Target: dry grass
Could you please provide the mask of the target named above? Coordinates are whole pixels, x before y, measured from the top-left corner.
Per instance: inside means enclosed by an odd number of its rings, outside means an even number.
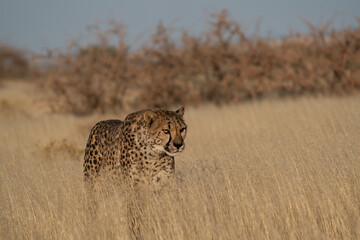
[[[205,106],[198,108],[188,108],[185,115],[189,128],[186,151],[176,159],[177,181],[161,194],[146,192],[136,199],[124,188],[110,185],[99,189],[97,214],[92,219],[83,183],[81,157],[71,153],[84,147],[90,127],[98,120],[109,117],[95,115],[84,118],[67,115],[56,115],[16,113],[23,103],[14,101],[30,90],[24,86],[22,93],[14,91],[20,87],[13,83],[0,90],[6,104],[6,114],[0,114],[0,131],[1,135],[0,156],[0,239],[128,239],[125,198],[132,199],[140,212],[141,218],[140,228],[144,239],[359,239],[360,235],[360,151],[360,96],[337,98],[303,98],[295,100],[258,102],[223,107]],[[41,111],[30,104],[26,111]],[[123,118],[126,113],[122,113],[118,118]]]

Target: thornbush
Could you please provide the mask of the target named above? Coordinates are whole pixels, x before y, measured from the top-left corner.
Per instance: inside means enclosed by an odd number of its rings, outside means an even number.
[[[56,93],[56,102],[61,104],[59,109],[79,114],[85,114],[95,111],[117,110],[127,108],[167,107],[175,105],[199,104],[204,102],[225,103],[237,102],[249,99],[273,96],[288,96],[310,94],[346,94],[360,90],[360,19],[358,28],[328,32],[328,26],[317,28],[306,22],[311,28],[312,35],[291,35],[280,41],[270,40],[246,36],[240,25],[229,17],[225,10],[219,14],[214,14],[208,30],[199,35],[192,35],[184,30],[180,39],[174,40],[169,28],[159,24],[149,43],[136,50],[129,51],[130,45],[124,41],[125,32],[123,25],[112,21],[108,30],[102,31],[95,27],[99,42],[95,45],[82,46],[74,44],[67,53],[60,55],[61,65],[51,75],[48,86]],[[111,44],[117,41],[117,45]]]

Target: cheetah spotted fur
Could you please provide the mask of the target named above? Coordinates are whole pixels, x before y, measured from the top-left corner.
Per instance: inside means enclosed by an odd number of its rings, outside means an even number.
[[[104,174],[114,176],[120,176],[135,183],[163,183],[174,174],[175,167],[174,156],[183,151],[185,147],[184,141],[187,131],[187,127],[183,119],[184,111],[183,107],[176,111],[158,110],[144,110],[129,114],[124,121],[116,120],[109,120],[98,122],[91,130],[86,147],[83,166],[85,181],[94,183],[98,176]]]

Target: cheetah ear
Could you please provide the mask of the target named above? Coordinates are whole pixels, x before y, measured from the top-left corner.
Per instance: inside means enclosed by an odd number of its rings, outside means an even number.
[[[156,118],[156,113],[150,110],[149,110],[144,113],[144,117],[146,124],[150,127],[154,121],[155,116]]]
[[[175,111],[175,114],[176,112],[179,116],[180,114],[180,117],[183,117],[185,111],[184,107],[182,107]]]

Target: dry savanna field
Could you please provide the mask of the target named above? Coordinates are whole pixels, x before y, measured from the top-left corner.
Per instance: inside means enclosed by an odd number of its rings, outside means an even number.
[[[92,212],[83,183],[82,166],[83,151],[91,126],[99,120],[110,118],[124,119],[128,112],[111,115],[101,115],[97,113],[87,116],[49,113],[48,104],[41,99],[43,94],[26,81],[4,81],[0,89],[0,239],[129,239],[126,214],[126,201],[131,199],[140,217],[140,229],[143,239],[360,239],[360,95],[342,97],[301,97],[296,99],[268,100],[218,107],[211,105],[186,108],[185,119],[188,125],[187,145],[184,153],[176,157],[176,181],[160,192],[145,191],[135,198],[129,189],[109,184],[99,187],[95,199],[97,203],[95,213]]]

